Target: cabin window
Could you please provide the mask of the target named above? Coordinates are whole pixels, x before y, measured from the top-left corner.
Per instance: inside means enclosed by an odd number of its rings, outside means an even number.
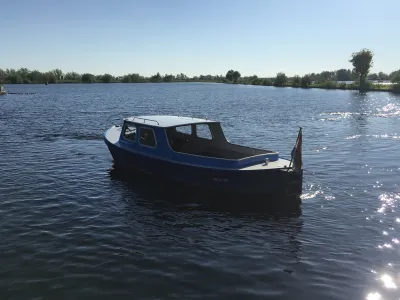
[[[156,142],[155,135],[153,129],[149,128],[140,128],[140,144],[146,146],[150,147],[154,147],[156,146]]]
[[[211,132],[209,127],[208,124],[200,124],[196,125],[196,133],[199,138],[207,139],[211,140],[212,138]]]
[[[124,139],[131,141],[136,141],[136,126],[133,124],[126,124],[124,129],[123,134]]]
[[[180,126],[176,127],[176,131],[183,134],[190,135],[192,134],[192,129],[191,125],[186,125],[184,126]]]

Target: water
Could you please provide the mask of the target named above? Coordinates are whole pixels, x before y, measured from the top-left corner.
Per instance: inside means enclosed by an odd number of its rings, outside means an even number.
[[[362,96],[353,91],[311,90],[265,87],[191,83],[173,84],[13,85],[5,87],[11,92],[36,92],[36,95],[9,95],[1,97],[0,124],[0,294],[2,299],[196,299],[267,299],[400,299],[400,153],[400,97],[384,92],[370,93]],[[151,184],[128,182],[110,172],[112,165],[111,157],[102,139],[102,133],[113,124],[120,124],[121,118],[132,115],[161,113],[200,116],[222,120],[224,129],[229,139],[234,142],[278,150],[287,158],[296,140],[298,125],[303,127],[304,190],[301,210],[294,214],[277,215],[272,212],[242,213],[209,209],[194,201],[176,202],[170,200],[183,195],[168,194]]]

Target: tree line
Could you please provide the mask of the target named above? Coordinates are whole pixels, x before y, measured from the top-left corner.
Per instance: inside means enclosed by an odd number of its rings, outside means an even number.
[[[97,75],[89,73],[80,74],[76,72],[69,72],[65,73],[59,69],[55,69],[47,72],[42,72],[25,68],[17,69],[0,69],[0,82],[12,84],[26,84],[33,83],[37,84],[46,83],[107,83],[118,82],[125,83],[158,82],[191,81],[204,81],[226,83],[248,84],[259,85],[268,85],[283,86],[289,82],[296,86],[307,86],[313,83],[320,84],[329,81],[358,81],[358,75],[349,69],[341,69],[334,71],[324,71],[320,73],[313,73],[307,74],[301,77],[297,75],[289,77],[283,72],[278,73],[275,77],[259,77],[256,75],[241,77],[240,71],[230,70],[224,75],[202,75],[190,77],[182,73],[176,75],[170,74],[160,75],[160,73],[147,77],[141,75],[137,73],[133,73],[117,77],[113,76],[109,74]],[[394,80],[400,73],[400,69],[389,74],[381,72],[367,75],[367,80]]]
[[[26,68],[14,69],[0,69],[0,83],[17,84],[42,84],[47,83],[51,84],[60,83],[114,83],[118,82],[123,83],[133,83],[156,82],[190,81],[200,81],[223,82],[226,76],[218,75],[203,75],[190,77],[182,73],[174,75],[170,74],[160,75],[160,73],[147,77],[141,75],[137,73],[132,73],[121,76],[114,76],[107,73],[99,75],[88,73],[80,74],[76,72],[68,72],[64,73],[61,69],[55,69],[45,72],[41,72],[37,70],[30,70]]]
[[[369,74],[370,69],[373,65],[373,52],[367,49],[363,49],[359,51],[352,53],[349,62],[353,65],[353,69],[341,69],[334,71],[324,71],[320,73],[314,73],[306,74],[301,77],[297,75],[288,78],[284,72],[277,73],[276,77],[270,78],[259,78],[255,75],[247,77],[241,78],[239,71],[229,70],[225,76],[225,80],[232,83],[259,85],[272,85],[278,87],[282,87],[286,86],[307,88],[310,87],[315,87],[331,89],[357,89],[362,92],[370,90],[389,90],[400,93],[400,69],[389,74],[382,72]],[[389,80],[394,84],[390,86],[381,85],[380,82]],[[348,84],[349,81],[353,83]],[[375,81],[374,83],[370,81]]]
[[[64,72],[59,69],[55,69],[45,72],[41,72],[37,70],[30,70],[26,68],[14,69],[0,69],[0,83],[9,83],[13,84],[46,83],[52,84],[57,83],[111,83],[115,82],[126,83],[167,82],[209,82],[274,86],[280,87],[289,86],[296,87],[351,88],[356,87],[361,90],[366,90],[371,89],[370,81],[389,80],[396,84],[392,88],[400,90],[400,69],[389,74],[382,72],[369,74],[369,71],[373,64],[373,52],[367,49],[362,49],[361,51],[352,53],[350,61],[353,66],[353,69],[340,69],[333,71],[324,71],[320,73],[309,73],[301,77],[297,75],[288,78],[284,72],[280,72],[274,77],[259,77],[256,75],[242,77],[239,71],[231,69],[224,75],[202,75],[190,77],[182,73],[174,75],[170,74],[161,75],[160,73],[147,77],[143,76],[138,73],[132,73],[121,76],[113,76],[107,73],[101,75],[97,75],[89,73],[80,74],[76,72]],[[344,82],[353,81],[355,82],[349,85]]]

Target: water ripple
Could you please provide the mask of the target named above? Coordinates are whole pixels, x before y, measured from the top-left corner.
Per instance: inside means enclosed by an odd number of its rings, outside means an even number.
[[[398,299],[400,283],[400,227],[399,202],[400,196],[398,151],[400,98],[384,92],[363,95],[349,91],[332,91],[232,85],[190,83],[186,84],[34,85],[16,85],[12,89],[38,94],[6,98],[0,111],[0,169],[0,253],[0,293],[3,299],[128,299],[134,297],[142,299],[192,298],[311,299]],[[246,145],[276,149],[288,157],[295,142],[298,125],[303,126],[304,179],[301,210],[290,212],[248,212],[206,206],[195,201],[195,197],[183,191],[140,180],[132,182],[111,174],[112,159],[102,139],[103,132],[126,116],[159,113],[204,116],[221,121],[229,140]]]

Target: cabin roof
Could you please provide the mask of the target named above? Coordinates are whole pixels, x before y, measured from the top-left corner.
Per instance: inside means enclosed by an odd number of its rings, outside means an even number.
[[[127,121],[140,124],[144,124],[152,126],[161,127],[173,127],[182,125],[186,125],[200,123],[218,123],[220,122],[206,119],[187,117],[180,116],[164,115],[144,115],[140,116],[134,116],[123,119]]]

